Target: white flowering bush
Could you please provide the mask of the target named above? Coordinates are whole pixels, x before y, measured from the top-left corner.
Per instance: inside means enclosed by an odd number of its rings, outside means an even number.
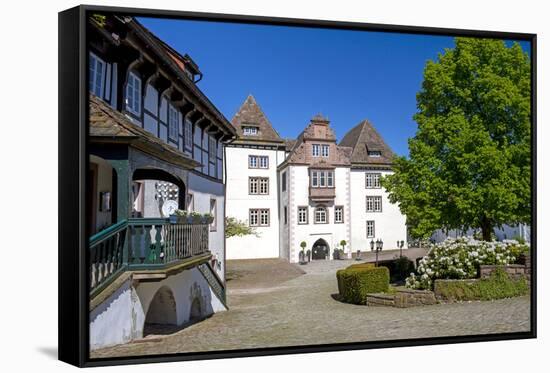
[[[434,279],[458,279],[477,278],[479,265],[504,265],[515,263],[521,254],[528,252],[529,246],[514,240],[506,240],[499,242],[478,241],[470,237],[462,237],[454,239],[449,238],[441,243],[432,244],[427,255],[419,261],[416,274],[412,272],[406,280],[406,286],[415,289],[432,289]]]

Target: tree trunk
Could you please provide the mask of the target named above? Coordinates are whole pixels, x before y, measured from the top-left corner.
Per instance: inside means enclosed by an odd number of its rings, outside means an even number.
[[[488,218],[484,216],[481,221],[481,223],[482,237],[483,241],[492,241],[493,226]]]

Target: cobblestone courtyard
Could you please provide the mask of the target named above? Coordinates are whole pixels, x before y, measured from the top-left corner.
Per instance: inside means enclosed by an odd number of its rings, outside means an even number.
[[[249,260],[228,262],[228,295],[229,311],[216,314],[204,321],[167,335],[150,335],[143,340],[92,352],[92,357],[106,357],[251,348],[382,340],[528,331],[530,322],[528,296],[496,301],[446,304],[403,309],[384,307],[368,307],[341,303],[332,297],[337,291],[335,270],[349,265],[351,261],[317,261],[300,267],[278,260]]]

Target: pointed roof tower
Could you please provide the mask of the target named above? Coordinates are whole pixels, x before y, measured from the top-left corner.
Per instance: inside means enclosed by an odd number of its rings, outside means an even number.
[[[249,95],[239,109],[231,121],[231,123],[237,131],[237,138],[233,143],[271,143],[284,144],[284,140],[279,135],[270,122],[252,95]]]
[[[352,148],[351,160],[352,166],[366,165],[373,166],[392,166],[395,155],[391,149],[386,143],[371,123],[365,119],[345,134],[339,145]]]

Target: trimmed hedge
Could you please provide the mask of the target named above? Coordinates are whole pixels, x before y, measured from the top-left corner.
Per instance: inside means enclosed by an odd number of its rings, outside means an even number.
[[[363,268],[375,268],[375,263],[369,262],[365,262],[367,263],[363,263],[353,264],[347,267],[346,268],[346,269]]]
[[[490,300],[514,297],[529,294],[529,285],[524,277],[517,280],[512,279],[502,268],[497,268],[488,278],[471,280],[456,280],[440,281],[436,280],[436,293],[438,296],[451,301],[484,300]]]
[[[366,266],[360,267],[356,265],[357,267],[340,270],[336,272],[337,277],[340,297],[345,303],[360,304],[366,304],[366,298],[368,293],[376,293],[387,292],[389,289],[389,271],[387,267],[378,267]]]

